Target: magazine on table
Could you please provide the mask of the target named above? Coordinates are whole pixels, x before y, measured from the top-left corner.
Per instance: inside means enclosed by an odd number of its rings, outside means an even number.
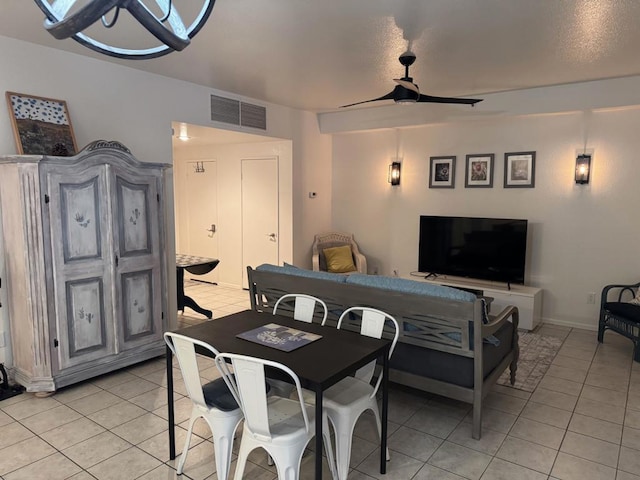
[[[272,323],[238,334],[237,337],[256,343],[284,351],[289,352],[322,338],[321,335],[310,333],[273,323]]]

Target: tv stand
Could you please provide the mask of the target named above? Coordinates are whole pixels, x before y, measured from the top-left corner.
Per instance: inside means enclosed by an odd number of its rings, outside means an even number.
[[[541,322],[543,289],[516,284],[491,282],[460,277],[456,277],[445,275],[432,277],[428,276],[424,277],[410,276],[405,277],[413,280],[453,287],[476,293],[480,292],[484,296],[493,298],[490,309],[494,313],[498,313],[508,305],[516,306],[519,311],[519,328],[533,331]]]

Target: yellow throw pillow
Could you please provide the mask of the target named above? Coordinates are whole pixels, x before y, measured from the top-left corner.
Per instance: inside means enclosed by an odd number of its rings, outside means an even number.
[[[328,248],[324,249],[323,252],[325,256],[328,272],[337,273],[344,273],[356,271],[356,268],[354,264],[350,245],[344,245],[344,246]]]

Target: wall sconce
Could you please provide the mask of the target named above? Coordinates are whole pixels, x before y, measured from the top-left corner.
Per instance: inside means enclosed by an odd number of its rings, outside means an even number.
[[[575,179],[576,184],[588,184],[590,177],[590,171],[591,155],[582,154],[577,156],[576,160]]]
[[[388,177],[388,181],[392,186],[396,186],[400,184],[400,180],[401,164],[400,162],[392,162],[389,166]]]

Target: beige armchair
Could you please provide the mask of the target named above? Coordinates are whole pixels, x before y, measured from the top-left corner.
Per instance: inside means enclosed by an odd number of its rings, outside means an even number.
[[[354,263],[357,272],[367,274],[367,265],[365,256],[361,254],[355,241],[352,234],[348,234],[336,232],[327,233],[315,235],[312,250],[312,263],[314,271],[327,271],[327,265],[323,250],[327,248],[336,247],[350,244]]]

